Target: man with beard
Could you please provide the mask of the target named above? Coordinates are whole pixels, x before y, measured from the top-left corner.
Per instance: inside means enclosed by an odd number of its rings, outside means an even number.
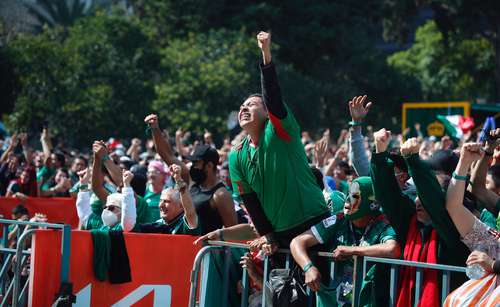
[[[173,149],[160,130],[158,122],[158,118],[156,114],[152,114],[145,117],[145,122],[149,125],[151,129],[156,150],[165,162],[169,165],[176,164],[180,166],[183,180],[189,185],[190,179],[194,182],[189,191],[198,215],[202,229],[202,235],[222,227],[227,227],[237,224],[237,219],[231,195],[217,176],[217,165],[219,161],[219,156],[217,150],[207,145],[200,145],[196,147],[193,154],[187,158],[193,162],[189,169],[186,165],[175,156]]]

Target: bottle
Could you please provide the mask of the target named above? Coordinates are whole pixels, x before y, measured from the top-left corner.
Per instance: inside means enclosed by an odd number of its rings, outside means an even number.
[[[474,279],[475,280],[480,279],[486,275],[486,272],[482,266],[476,263],[477,264],[468,265],[466,269],[466,274],[470,279]]]

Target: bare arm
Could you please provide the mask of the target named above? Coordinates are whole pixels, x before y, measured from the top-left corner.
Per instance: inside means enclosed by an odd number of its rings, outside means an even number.
[[[472,192],[477,199],[491,212],[496,216],[498,212],[496,205],[500,198],[497,194],[491,191],[486,188],[486,178],[487,174],[492,158],[493,153],[496,146],[498,142],[494,142],[491,144],[487,142],[485,149],[485,154],[480,160],[476,162],[474,167],[472,171],[471,180]]]
[[[5,163],[10,154],[14,149],[17,146],[18,142],[17,134],[15,133],[14,133],[11,138],[11,141],[8,147],[5,152],[4,152],[0,158],[0,163]]]
[[[163,160],[169,165],[176,164],[180,166],[182,170],[182,177],[185,182],[189,183],[190,178],[189,171],[184,163],[175,157],[173,149],[169,143],[164,137],[159,127],[157,115],[152,113],[145,118],[145,122],[150,126],[156,150]]]
[[[181,129],[179,128],[176,132],[175,136],[176,148],[178,152],[181,156],[187,156],[189,153],[187,149],[182,143],[182,135],[183,133]]]
[[[92,190],[96,195],[103,203],[105,203],[108,195],[107,191],[104,188],[103,184],[104,184],[103,180],[102,167],[102,162],[98,155],[97,155],[95,151],[94,152],[94,158],[92,168],[92,175],[91,182]]]
[[[228,191],[224,188],[220,188],[214,193],[213,202],[222,220],[224,227],[229,227],[237,224],[237,217],[234,206],[232,198]]]
[[[321,275],[317,268],[313,265],[311,266],[312,261],[307,252],[309,248],[318,244],[319,243],[313,234],[310,230],[308,230],[293,239],[290,245],[290,249],[293,257],[296,262],[302,269],[306,268],[305,279],[306,284],[314,291],[318,291],[320,287]],[[309,268],[306,266],[310,266]]]
[[[206,234],[200,237],[194,241],[194,245],[202,241],[211,240],[221,240],[221,239],[230,241],[234,240],[238,241],[243,240],[250,240],[258,238],[258,234],[253,225],[249,224],[238,224],[233,226],[216,230]]]
[[[395,240],[388,240],[386,242],[369,246],[345,246],[348,250],[351,255],[363,256],[374,257],[395,258],[399,258],[401,253],[401,249],[399,243]]]
[[[465,189],[466,181],[461,179],[460,177],[465,177],[473,161],[479,159],[481,154],[481,148],[480,144],[474,143],[470,143],[462,145],[461,155],[455,171],[456,177],[451,179],[448,188],[446,198],[446,208],[456,227],[462,237],[465,237],[472,229],[475,221],[475,217],[467,208],[463,206],[463,198]]]
[[[47,128],[43,128],[41,138],[40,140],[41,142],[44,155],[44,165],[50,166],[51,162],[50,161],[50,154],[51,156],[53,146],[52,145],[49,132]]]

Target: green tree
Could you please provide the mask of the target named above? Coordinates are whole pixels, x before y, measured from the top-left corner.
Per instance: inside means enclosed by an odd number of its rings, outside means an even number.
[[[21,36],[7,46],[6,51],[21,84],[14,111],[8,118],[9,126],[13,128],[27,127],[37,130],[43,121],[48,120],[54,131],[77,145],[88,146],[93,139],[112,136],[127,137],[140,135],[144,132],[142,119],[150,111],[151,102],[154,98],[154,80],[158,74],[159,57],[154,48],[139,26],[122,18],[100,14],[96,16],[83,18],[67,31],[60,28],[48,29],[36,36]]]
[[[444,44],[444,36],[434,21],[430,21],[418,28],[415,38],[415,42],[411,48],[394,54],[388,58],[389,64],[403,74],[417,79],[421,86],[424,99],[429,100],[446,99],[450,100],[459,99],[471,99],[480,98],[493,99],[495,94],[495,84],[493,79],[495,67],[494,60],[494,49],[488,40],[483,38],[473,39],[464,39],[452,35],[448,35],[448,43]]]
[[[390,0],[384,1],[386,11],[391,13],[384,15],[385,34],[387,38],[396,38],[400,41],[406,41],[409,33],[406,30],[413,21],[413,17],[422,9],[427,9],[431,10],[436,26],[443,35],[442,42],[444,46],[460,39],[465,39],[471,41],[482,39],[487,40],[493,51],[494,71],[496,99],[500,99],[500,2],[493,0],[478,1],[470,0],[442,0],[438,1],[428,0],[419,1],[407,0],[398,1]]]

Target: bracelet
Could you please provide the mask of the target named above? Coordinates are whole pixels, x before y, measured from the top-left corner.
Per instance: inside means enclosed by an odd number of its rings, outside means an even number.
[[[224,229],[219,229],[218,231],[219,239],[220,241],[224,241],[223,230]]]
[[[304,266],[303,271],[305,273],[312,267],[314,266],[313,262],[310,262]]]
[[[88,188],[88,184],[80,184],[79,189],[81,191],[86,191],[90,190]]]
[[[351,120],[353,121],[348,122],[348,125],[351,127],[358,126],[362,126],[363,124],[360,120],[359,122],[357,121]]]
[[[109,154],[108,156],[107,154],[103,156],[102,161],[104,162],[108,160],[110,160]]]
[[[467,181],[468,177],[466,176],[461,176],[459,175],[455,172],[452,173],[452,178],[454,178],[456,180],[463,181]]]

